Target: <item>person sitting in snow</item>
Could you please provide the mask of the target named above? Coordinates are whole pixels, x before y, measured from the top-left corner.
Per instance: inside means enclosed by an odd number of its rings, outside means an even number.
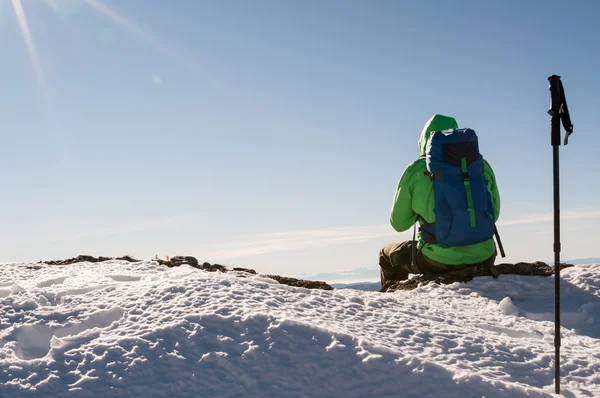
[[[500,198],[494,172],[490,166],[479,154],[478,144],[473,146],[476,150],[476,154],[461,155],[464,145],[456,153],[448,155],[443,148],[444,161],[454,155],[458,176],[452,183],[460,185],[452,194],[460,192],[462,198],[453,200],[459,203],[454,209],[445,202],[436,204],[434,192],[434,180],[439,179],[440,165],[436,166],[438,172],[432,174],[429,170],[432,159],[429,153],[433,144],[428,145],[432,134],[436,134],[436,142],[448,138],[448,132],[459,128],[454,118],[435,114],[424,126],[418,143],[421,157],[406,168],[397,187],[390,218],[391,225],[398,232],[406,231],[418,221],[420,226],[417,239],[388,245],[379,252],[379,262],[382,287],[390,281],[400,281],[408,279],[409,273],[418,274],[438,274],[475,265],[493,267],[496,256],[496,246],[492,236],[500,211]],[[445,220],[447,225],[456,224],[457,212],[456,207],[461,207],[458,211],[465,220],[463,229],[472,236],[466,240],[454,239],[454,242],[471,243],[464,245],[446,245],[439,243],[434,235],[443,225],[435,225],[436,218]],[[469,177],[481,179],[481,188],[472,195]],[[476,218],[472,215],[478,206],[493,207],[476,213],[483,214],[483,218]],[[479,158],[478,169],[468,168],[467,155],[470,163]],[[469,213],[471,217],[471,227],[488,223],[488,227],[469,229]],[[474,131],[467,129],[459,129],[461,133],[468,132],[477,139]],[[473,202],[474,195],[487,198]],[[440,189],[438,201],[442,195],[440,185],[436,185],[436,189]],[[447,202],[452,202],[453,198],[446,198]],[[445,243],[451,242],[446,238]],[[476,171],[483,169],[483,173]],[[456,235],[461,233],[451,232]]]

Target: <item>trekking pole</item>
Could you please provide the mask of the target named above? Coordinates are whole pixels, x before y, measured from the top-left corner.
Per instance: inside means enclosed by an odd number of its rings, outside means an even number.
[[[560,123],[561,119],[566,132],[564,140],[564,145],[568,145],[568,137],[573,133],[573,126],[571,122],[564,91],[560,76],[553,75],[548,78],[551,97],[551,106],[547,113],[551,116],[551,144],[553,147],[553,174],[554,196],[554,251],[555,293],[555,336],[554,340],[555,352],[555,392],[560,395],[560,348],[561,344],[560,325],[560,253],[561,249],[560,236],[560,219],[559,158],[560,135],[561,135]]]

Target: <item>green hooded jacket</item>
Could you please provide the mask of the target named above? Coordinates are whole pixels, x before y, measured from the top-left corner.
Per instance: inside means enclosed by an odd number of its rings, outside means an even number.
[[[401,232],[405,231],[412,227],[418,214],[428,223],[435,222],[434,205],[434,193],[433,182],[425,173],[427,169],[424,157],[431,132],[458,128],[457,121],[453,118],[441,115],[434,115],[425,125],[421,134],[418,144],[422,158],[418,159],[407,167],[400,180],[396,192],[390,218],[391,225],[396,231]],[[473,264],[485,261],[491,257],[496,250],[494,240],[490,239],[473,245],[448,247],[435,243],[425,243],[419,232],[418,247],[426,257],[440,263],[451,265]],[[484,174],[488,182],[488,189],[491,193],[495,216],[497,222],[500,212],[500,199],[495,177],[491,167],[484,159]]]

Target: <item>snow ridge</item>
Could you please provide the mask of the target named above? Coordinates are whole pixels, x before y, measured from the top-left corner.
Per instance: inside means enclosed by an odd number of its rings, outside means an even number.
[[[412,291],[385,294],[347,289],[328,291],[286,286],[264,276],[241,273],[208,273],[186,266],[167,268],[152,261],[133,263],[115,260],[102,263],[83,263],[66,266],[44,266],[32,272],[28,264],[3,264],[0,268],[0,396],[23,397],[199,397],[330,397],[334,396],[425,397],[551,397],[553,389],[553,278],[505,275],[497,279],[482,277],[467,284],[427,285]],[[582,265],[563,271],[563,304],[562,393],[580,397],[600,396],[600,272],[595,265]]]

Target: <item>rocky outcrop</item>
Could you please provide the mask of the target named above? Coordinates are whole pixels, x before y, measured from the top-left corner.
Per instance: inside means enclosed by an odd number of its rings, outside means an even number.
[[[543,262],[536,262],[530,263],[520,262],[515,264],[507,263],[498,264],[493,267],[470,267],[455,271],[434,275],[421,275],[405,281],[389,281],[382,287],[381,292],[392,292],[400,290],[412,290],[418,287],[432,283],[441,284],[451,284],[457,282],[467,282],[472,280],[476,277],[487,276],[497,277],[504,274],[542,276],[550,276],[554,274],[554,267],[550,266]],[[573,266],[572,264],[561,264],[560,269],[567,268]]]
[[[189,265],[195,268],[199,268],[199,264],[198,260],[194,257],[190,256],[174,256],[174,257],[166,259],[168,260],[156,259],[155,261],[162,265],[166,265],[168,267],[174,267],[184,265]]]
[[[175,267],[183,265],[188,265],[201,270],[212,272],[220,271],[221,272],[226,272],[228,271],[227,267],[219,264],[211,264],[207,262],[200,264],[198,260],[194,257],[190,256],[176,256],[166,260],[158,259],[154,260],[160,264],[169,267]]]
[[[442,284],[451,284],[457,282],[467,282],[472,280],[476,277],[487,276],[497,277],[504,274],[528,275],[537,276],[550,276],[554,274],[554,267],[550,266],[543,262],[536,262],[530,263],[520,262],[515,264],[507,263],[499,264],[493,267],[470,267],[442,274],[430,275],[420,275],[404,281],[388,281],[379,292],[393,292],[401,290],[412,290],[431,283]],[[239,276],[250,275],[257,275],[256,270],[236,267],[232,269],[220,264],[211,264],[207,262],[200,263],[194,256],[175,256],[167,259],[155,259],[159,264],[169,267],[174,267],[186,265],[208,272],[237,272]],[[334,290],[332,286],[323,281],[313,281],[275,275],[264,275],[282,284],[311,289]],[[95,263],[112,260],[135,262],[142,261],[128,256],[114,258],[108,257],[96,257],[85,255],[63,260],[45,261],[39,263],[45,263],[49,265],[68,265],[83,262]],[[573,266],[572,264],[561,264],[561,269]],[[41,267],[35,266],[27,268],[35,270]]]
[[[68,265],[83,262],[88,262],[95,263],[113,260],[116,260],[132,262],[140,262],[143,260],[138,260],[129,256],[124,256],[115,258],[109,257],[95,257],[87,255],[80,255],[76,257],[63,260],[40,261],[40,263],[44,263],[50,265]]]
[[[325,282],[321,281],[310,281],[293,278],[287,277],[283,277],[275,275],[265,275],[268,277],[274,279],[280,283],[280,284],[284,284],[292,286],[301,287],[312,289],[333,290],[334,288]]]
[[[176,256],[166,259],[154,259],[160,264],[169,267],[176,267],[186,265],[208,272],[225,272],[236,271],[241,277],[245,274],[252,275],[257,275],[256,271],[252,269],[242,268],[236,268],[230,269],[222,264],[211,264],[207,262],[200,263],[195,257],[189,256]],[[137,262],[141,261],[128,256],[116,258],[104,257],[96,257],[85,255],[81,255],[76,257],[64,260],[43,261],[39,263],[45,263],[49,265],[68,265],[83,262],[88,262],[95,263],[112,260],[120,260],[132,262]],[[333,290],[333,287],[322,281],[311,281],[274,275],[265,275],[275,280],[281,284],[312,289]],[[39,268],[30,268],[34,270]]]
[[[257,274],[255,270],[251,269],[237,267],[232,269],[234,270],[232,271],[239,271],[248,273],[253,274]]]

